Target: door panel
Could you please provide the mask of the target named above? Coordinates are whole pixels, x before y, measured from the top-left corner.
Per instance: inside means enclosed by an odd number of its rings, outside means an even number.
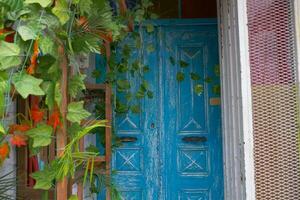
[[[118,136],[122,138],[127,137],[136,138],[136,141],[127,142],[121,147],[116,149],[112,160],[113,168],[116,172],[115,180],[124,200],[223,200],[223,178],[220,100],[219,86],[218,49],[217,27],[215,22],[199,20],[189,21],[165,21],[156,26],[154,33],[143,33],[144,45],[141,50],[134,52],[133,57],[141,56],[145,65],[152,68],[144,77],[149,82],[151,90],[154,91],[154,99],[145,98],[140,102],[142,106],[142,112],[138,114],[129,113],[122,115],[115,115],[115,126]],[[134,87],[130,90],[137,90],[142,80],[132,79],[131,83]],[[202,94],[196,94],[194,86],[198,85],[203,88]],[[185,78],[180,82],[176,79],[178,72],[182,72]],[[148,52],[147,48],[149,44],[153,45],[157,51]],[[125,75],[130,79],[130,74]]]
[[[157,118],[159,95],[158,96],[159,91],[157,87],[158,81],[158,70],[151,70],[143,75],[143,79],[148,81],[150,90],[153,91],[153,99],[144,98],[133,103],[141,105],[141,113],[138,114],[130,112],[127,114],[119,114],[115,113],[115,126],[117,134],[120,138],[136,138],[136,141],[128,142],[123,142],[123,145],[115,150],[112,161],[113,170],[117,171],[114,179],[116,180],[118,188],[124,200],[137,200],[158,199],[159,189],[159,155],[158,148],[159,144],[158,139],[158,133],[156,125],[160,119]],[[158,53],[154,52],[148,53],[146,49],[148,43],[156,47],[157,43],[157,36],[156,32],[144,38],[145,45],[140,49],[133,48],[132,59],[129,64],[129,67],[137,57],[148,58],[143,60],[142,66],[149,65],[158,66]],[[135,78],[131,78],[130,72],[125,75],[130,82],[132,94],[138,90],[142,80]],[[126,102],[125,96],[119,96],[119,98]],[[131,45],[133,42],[129,40],[127,44]]]
[[[164,59],[164,70],[161,76],[164,81],[163,86],[163,115],[162,120],[163,128],[163,139],[161,145],[166,147],[162,152],[167,155],[163,161],[165,164],[163,170],[165,194],[166,198],[172,200],[178,199],[182,200],[193,199],[211,199],[216,200],[223,199],[222,144],[221,136],[220,107],[218,102],[220,97],[219,91],[218,54],[218,47],[217,30],[215,25],[205,25],[201,26],[180,26],[166,27],[162,28],[162,40],[167,42],[160,47],[163,49],[163,58],[171,58],[176,61],[175,65],[167,59]],[[199,84],[203,88],[203,92],[199,95],[195,93],[194,87]],[[185,79],[180,82],[176,78],[177,72],[183,72]],[[198,81],[191,79],[191,73],[195,73],[200,76]],[[182,66],[182,62],[186,63],[189,67]]]

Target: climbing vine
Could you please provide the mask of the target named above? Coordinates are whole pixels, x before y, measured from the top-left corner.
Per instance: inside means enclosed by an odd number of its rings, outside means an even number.
[[[137,41],[138,46],[141,42],[140,35],[134,32],[134,24],[138,24],[146,19],[158,17],[150,12],[151,1],[143,0],[131,10],[126,11],[125,1],[89,0],[0,0],[0,114],[1,118],[0,129],[0,165],[7,159],[12,146],[21,147],[27,145],[32,156],[39,153],[41,148],[49,146],[54,137],[58,137],[67,130],[68,143],[55,159],[41,171],[36,172],[31,175],[36,181],[34,188],[47,190],[54,186],[55,181],[59,181],[67,177],[74,177],[76,170],[85,168],[84,183],[87,179],[89,172],[93,178],[94,159],[99,153],[92,150],[83,152],[79,151],[79,142],[82,138],[93,130],[107,125],[105,120],[92,124],[88,121],[81,123],[91,115],[84,107],[85,102],[80,99],[82,91],[86,89],[85,84],[86,75],[80,70],[78,57],[94,53],[105,56],[105,44],[112,44],[112,56],[109,60],[110,72],[107,73],[106,82],[116,88],[118,93],[126,91],[130,88],[130,82],[121,75],[129,70],[133,76],[142,76],[141,70],[146,73],[150,68],[143,65],[137,60],[129,64],[128,60],[131,53],[131,47],[124,45],[120,45],[129,34]],[[27,115],[16,113],[17,123],[7,124],[8,109],[12,99],[18,95],[27,101],[26,111]],[[130,94],[132,98],[152,98],[153,94],[144,80],[136,94]],[[138,104],[131,104],[127,107],[117,102],[115,108],[117,112],[141,112]],[[112,10],[111,5],[117,5],[120,9]],[[94,77],[100,72],[94,71]],[[92,177],[89,182],[94,182]],[[151,25],[147,29],[151,31]],[[68,123],[69,128],[65,129]],[[120,56],[117,52],[122,52]],[[67,103],[68,98],[71,102]]]

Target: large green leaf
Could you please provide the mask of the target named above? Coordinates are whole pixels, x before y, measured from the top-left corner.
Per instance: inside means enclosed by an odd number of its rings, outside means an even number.
[[[19,46],[13,43],[9,43],[4,41],[0,41],[0,70],[4,70],[18,65],[21,63],[21,60],[19,56],[20,52],[20,50]]]
[[[43,55],[48,54],[52,55],[53,56],[57,56],[57,48],[55,46],[53,39],[49,37],[45,36],[44,36],[40,38],[39,39],[39,46],[43,54]]]
[[[39,147],[47,146],[51,143],[52,139],[52,131],[53,131],[52,127],[45,124],[41,124],[43,125],[38,125],[37,127],[30,130],[24,133],[28,136],[33,140],[33,145],[32,145],[34,148]]]
[[[57,174],[58,168],[58,160],[55,160],[51,162],[51,164],[44,169],[31,174],[31,177],[35,179],[36,181],[36,185],[35,183],[34,189],[37,189],[48,190],[53,186],[53,182],[55,179]]]
[[[26,5],[27,4],[38,3],[39,4],[43,7],[47,7],[52,4],[52,0],[25,0]]]
[[[24,41],[36,39],[39,31],[40,30],[36,27],[35,27],[28,25],[22,25],[17,28],[17,31],[21,37]]]
[[[55,6],[52,10],[52,13],[57,16],[63,26],[67,21],[68,21],[70,17],[69,13],[70,13],[68,5],[68,2],[65,0],[59,0],[61,1],[57,1]]]
[[[68,105],[68,109],[67,118],[69,121],[74,122],[80,123],[81,121],[82,120],[90,116],[91,114],[83,108],[83,106],[84,102],[82,101],[78,102],[73,102]]]
[[[13,75],[12,80],[13,85],[14,83],[15,88],[18,92],[23,98],[27,98],[30,95],[39,95],[37,96],[43,95],[45,94],[43,90],[40,88],[40,84],[44,81],[42,79],[38,79],[34,77],[23,72],[24,73],[17,73]]]
[[[68,86],[70,87],[68,89],[69,93],[73,99],[77,95],[79,91],[87,89],[86,88],[84,82],[85,77],[86,79],[86,75],[82,74],[78,74],[74,76],[70,79]]]

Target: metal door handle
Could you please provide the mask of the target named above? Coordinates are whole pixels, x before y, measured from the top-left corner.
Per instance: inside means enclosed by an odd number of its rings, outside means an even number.
[[[206,142],[207,140],[207,138],[202,136],[201,137],[199,136],[185,136],[187,137],[183,137],[182,140],[182,141],[187,142]]]
[[[119,140],[124,143],[129,143],[138,141],[137,140],[137,138],[135,137],[120,137]]]

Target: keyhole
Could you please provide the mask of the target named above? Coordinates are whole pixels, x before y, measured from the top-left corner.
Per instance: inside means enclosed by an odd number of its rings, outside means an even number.
[[[151,128],[155,128],[155,124],[153,123],[151,123]]]

